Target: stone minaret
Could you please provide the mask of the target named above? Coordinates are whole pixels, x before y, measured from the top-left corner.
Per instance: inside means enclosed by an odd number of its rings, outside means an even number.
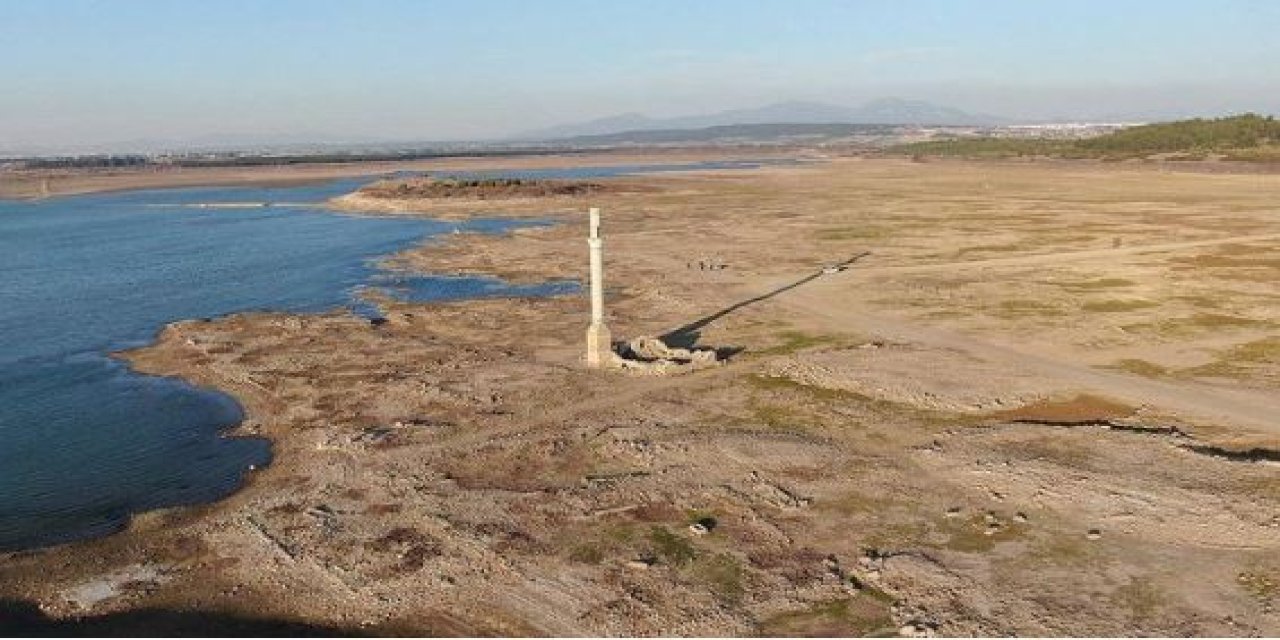
[[[589,211],[590,225],[588,244],[590,252],[591,321],[587,331],[587,341],[586,364],[591,367],[602,367],[609,363],[612,353],[611,334],[604,321],[603,256],[603,241],[600,235],[600,209],[591,207]]]

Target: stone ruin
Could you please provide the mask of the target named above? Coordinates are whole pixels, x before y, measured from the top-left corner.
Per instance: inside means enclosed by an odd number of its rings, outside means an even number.
[[[721,365],[723,361],[714,349],[688,349],[668,346],[664,341],[656,337],[638,337],[629,342],[616,344],[608,365],[626,371],[650,375],[664,375],[686,373]]]
[[[714,349],[691,349],[671,347],[658,337],[640,337],[625,343],[614,343],[604,319],[603,252],[600,209],[590,207],[588,241],[591,308],[591,321],[586,333],[586,365],[593,368],[610,368],[651,375],[663,375],[689,372],[719,365],[722,361]],[[699,261],[700,267],[705,268],[706,261]]]

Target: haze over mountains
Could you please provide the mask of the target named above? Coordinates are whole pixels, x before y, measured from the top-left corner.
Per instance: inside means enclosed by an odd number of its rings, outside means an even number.
[[[989,114],[973,113],[924,101],[895,98],[882,98],[853,107],[816,102],[798,101],[781,102],[756,108],[728,110],[709,114],[664,118],[655,118],[636,113],[629,113],[582,122],[551,127],[524,133],[513,138],[524,140],[544,140],[603,135],[635,131],[690,129],[736,125],[787,123],[792,124],[832,124],[955,125],[995,125],[1012,123],[1011,119]]]
[[[725,137],[771,137],[813,134],[839,135],[877,125],[993,126],[1042,122],[1155,122],[1190,118],[1232,115],[1243,111],[1200,112],[1172,107],[1153,112],[1119,112],[1106,115],[1026,119],[964,110],[927,101],[897,98],[881,98],[853,106],[810,101],[785,101],[762,106],[675,117],[654,117],[634,112],[500,136],[477,139],[376,136],[314,130],[210,133],[182,138],[150,137],[116,141],[43,144],[17,140],[0,140],[0,157],[181,152],[244,152],[303,153],[421,149],[451,149],[544,143],[586,145],[704,141]],[[1254,109],[1261,114],[1278,110]],[[429,120],[432,116],[426,112],[421,117]]]

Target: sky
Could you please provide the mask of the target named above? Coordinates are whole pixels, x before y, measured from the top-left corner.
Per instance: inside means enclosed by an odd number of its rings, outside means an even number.
[[[209,140],[227,137],[329,141],[473,139],[499,137],[548,126],[631,112],[657,116],[687,115],[796,100],[852,105],[880,97],[919,99],[971,111],[1025,119],[1152,119],[1249,111],[1280,112],[1280,2],[1232,0],[630,0],[0,0],[0,147],[108,144],[136,140]]]

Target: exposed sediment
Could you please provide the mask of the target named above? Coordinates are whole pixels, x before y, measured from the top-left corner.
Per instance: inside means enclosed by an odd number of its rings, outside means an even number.
[[[936,202],[945,193],[970,208],[987,174],[947,168],[927,195],[872,190],[934,166],[852,164],[655,181],[676,187],[659,196],[601,195],[609,230],[609,325],[619,337],[680,335],[682,344],[742,348],[727,364],[671,378],[604,374],[580,366],[587,301],[578,296],[422,305],[383,300],[383,324],[345,315],[246,314],[169,326],[154,345],[127,354],[136,368],[230,391],[249,414],[241,431],[272,437],[277,461],[226,502],[144,515],[125,535],[39,552],[8,555],[0,568],[0,597],[41,605],[31,624],[86,616],[99,621],[142,611],[205,612],[213,620],[252,620],[330,630],[423,634],[692,635],[778,634],[1273,635],[1280,629],[1274,590],[1280,511],[1273,467],[1196,454],[1181,445],[1273,448],[1266,435],[1162,415],[1158,407],[1138,408],[1070,378],[1027,373],[1018,363],[926,343],[893,341],[861,326],[804,312],[787,297],[820,283],[830,306],[883,317],[899,282],[866,283],[857,266],[789,289],[835,258],[867,248],[869,229],[900,206],[911,215],[898,241],[877,240],[881,262],[951,258],[953,214]],[[436,272],[496,272],[527,280],[577,276],[585,266],[584,225],[570,223],[496,237],[458,234],[395,257],[398,266]],[[950,319],[975,335],[1025,340],[1028,317],[1019,306],[1010,316]],[[913,293],[892,300],[905,324],[935,310],[917,309],[947,283],[911,281]],[[1029,421],[1177,426],[1183,437],[1098,428],[1050,428]],[[1016,172],[1025,199],[1049,199],[1059,175]],[[87,605],[82,586],[105,576],[140,576]],[[1028,228],[1015,207],[1012,222],[988,210],[983,234]],[[1039,281],[986,275],[986,284],[956,288],[1045,286]],[[1072,271],[1052,275],[1072,284],[1100,281]],[[689,256],[703,256],[725,269],[692,269]],[[993,300],[1017,299],[1016,292],[987,290]],[[1135,284],[1145,271],[1118,266]],[[1217,226],[1251,224],[1244,213]],[[1057,318],[1088,338],[1099,333]],[[541,214],[573,215],[556,203]],[[1092,194],[1112,193],[1103,179]],[[918,210],[900,202],[923,197]]]

